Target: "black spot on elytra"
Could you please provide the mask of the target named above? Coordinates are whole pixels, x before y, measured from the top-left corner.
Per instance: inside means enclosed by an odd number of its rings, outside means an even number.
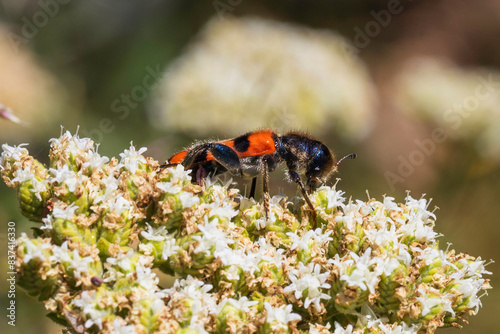
[[[248,135],[244,135],[234,139],[234,149],[238,152],[246,152],[248,149],[250,145],[250,142],[248,138]]]

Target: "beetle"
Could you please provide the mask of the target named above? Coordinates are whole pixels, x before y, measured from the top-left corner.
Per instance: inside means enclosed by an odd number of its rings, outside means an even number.
[[[292,132],[281,135],[270,129],[265,129],[247,133],[236,138],[219,141],[211,141],[194,144],[190,147],[177,153],[168,159],[166,163],[160,166],[162,168],[174,166],[180,164],[186,169],[192,170],[192,175],[199,184],[208,175],[212,176],[227,172],[240,177],[253,178],[249,197],[254,197],[257,175],[263,175],[263,198],[265,213],[267,220],[269,209],[269,172],[273,172],[280,163],[286,163],[288,180],[296,183],[299,187],[306,202],[312,211],[314,223],[316,220],[315,210],[308,195],[307,186],[309,192],[325,183],[330,175],[337,170],[338,165],[345,159],[353,159],[357,157],[355,153],[347,155],[335,163],[333,153],[326,145],[304,133]],[[304,174],[307,180],[305,186],[300,176]]]

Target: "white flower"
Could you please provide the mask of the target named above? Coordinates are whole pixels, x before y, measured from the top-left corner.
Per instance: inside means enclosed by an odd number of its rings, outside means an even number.
[[[113,334],[137,334],[137,332],[135,329],[134,325],[122,325],[122,322],[126,323],[121,317],[119,321],[118,318],[120,317],[118,317],[114,319],[113,324]]]
[[[147,230],[141,231],[141,236],[148,240],[155,241],[161,241],[165,240],[168,234],[168,230],[167,232],[165,226],[160,226],[157,228],[152,227],[149,223],[146,223],[147,227]]]
[[[189,275],[184,279],[176,280],[173,287],[169,289],[163,290],[161,294],[164,294],[170,296],[170,302],[189,300],[191,317],[189,328],[203,328],[203,321],[209,317],[209,313],[218,313],[220,310],[213,295],[208,292],[212,289],[212,285],[203,282]]]
[[[359,215],[358,208],[358,206],[352,203],[349,204],[344,207],[344,215],[339,215],[335,217],[335,221],[338,222],[342,222],[345,228],[348,232],[353,232],[357,229],[355,228],[359,225],[362,225],[363,221],[363,217]]]
[[[411,212],[417,212],[421,214],[422,221],[431,218],[435,220],[436,218],[435,214],[427,210],[428,206],[429,206],[432,199],[428,201],[426,199],[422,198],[417,200],[408,195],[405,199],[406,200],[406,204],[409,208]]]
[[[35,177],[31,180],[33,188],[29,190],[34,193],[39,200],[42,200],[41,193],[47,191],[47,187],[46,180],[40,181]]]
[[[179,199],[183,208],[189,208],[199,203],[200,202],[200,198],[198,196],[194,196],[192,193],[188,192],[183,192],[179,195]]]
[[[235,265],[231,265],[226,269],[221,271],[221,275],[222,273],[228,280],[232,281],[239,280],[240,277],[238,267]]]
[[[261,237],[258,241],[259,247],[258,251],[255,253],[253,253],[256,261],[260,262],[265,261],[269,263],[274,264],[277,268],[281,268],[286,261],[285,254],[284,256],[285,250],[281,248],[278,249]],[[258,263],[255,264],[258,265]]]
[[[406,222],[398,220],[402,225],[398,230],[398,232],[405,236],[413,236],[417,240],[421,241],[430,242],[434,241],[438,235],[433,229],[433,225],[432,221],[428,220],[430,217],[430,213],[426,211],[419,210],[414,208],[410,208],[410,212],[402,214],[407,218]]]
[[[383,205],[387,211],[402,211],[402,209],[395,201],[394,203],[395,198],[394,197],[384,196]]]
[[[482,277],[483,274],[487,274],[489,275],[493,274],[491,272],[486,270],[485,267],[485,261],[481,260],[481,257],[478,257],[476,260],[470,263],[465,259],[460,259],[459,261],[463,266],[465,268],[461,269],[468,275],[471,275],[479,277]],[[489,262],[492,263],[493,261]]]
[[[346,281],[348,285],[354,287],[358,287],[362,290],[366,291],[368,289],[371,293],[375,293],[375,288],[379,281],[379,276],[383,270],[377,265],[380,259],[376,258],[371,258],[371,248],[368,248],[365,252],[361,257],[353,252],[350,253],[351,258],[354,260],[354,264],[355,268],[350,274],[344,274],[340,276],[340,280]]]
[[[147,149],[146,147],[142,147],[137,151],[135,147],[131,141],[131,145],[129,149],[125,149],[123,153],[120,153],[121,160],[118,166],[118,168],[124,167],[129,170],[134,175],[139,167],[139,163],[146,164],[146,159],[142,155]]]
[[[271,324],[271,329],[275,331],[286,331],[288,328],[287,324],[292,321],[301,320],[302,317],[298,314],[292,312],[292,304],[284,305],[280,307],[273,307],[267,302],[265,302],[264,305],[267,312],[267,317],[266,322]]]
[[[340,323],[335,322],[335,332],[334,330],[333,334],[352,334],[353,332],[353,326],[349,324],[345,329],[339,324]]]
[[[164,260],[168,259],[171,255],[177,253],[180,248],[180,246],[176,245],[175,241],[176,241],[174,237],[170,236],[169,236],[165,239],[162,252],[162,259]]]
[[[285,234],[291,238],[292,244],[290,247],[291,250],[296,250],[294,249],[301,250],[305,250],[309,249],[309,243],[310,235],[306,234],[302,235],[302,237],[301,238],[298,234],[298,230],[294,232],[288,232]]]
[[[68,165],[64,164],[62,167],[54,168],[50,168],[49,171],[54,176],[48,181],[51,183],[57,183],[60,185],[65,184],[70,192],[74,192],[78,183],[80,175],[69,169]]]
[[[64,219],[69,220],[73,219],[75,215],[75,211],[79,209],[79,206],[75,204],[74,203],[63,208],[65,204],[64,202],[56,202],[56,203],[52,211],[52,216],[55,218],[60,218]]]
[[[420,303],[422,307],[421,316],[425,316],[430,313],[432,308],[436,306],[440,305],[443,303],[443,299],[442,299],[438,297],[432,297],[428,296],[425,290],[421,288],[420,288],[416,290],[419,292],[420,296],[416,298],[419,303]]]
[[[379,263],[380,268],[386,276],[390,276],[394,270],[398,268],[400,266],[400,262],[397,259],[388,257],[383,260],[382,259]]]
[[[53,138],[49,139],[49,143],[51,144],[51,147],[61,146],[64,143],[71,139],[72,137],[71,133],[68,131],[67,130],[64,134],[63,132],[63,128],[61,125],[61,134],[59,138]]]
[[[241,310],[246,313],[250,312],[250,307],[257,305],[260,302],[256,301],[252,301],[250,300],[245,296],[238,299],[229,298],[227,301],[233,306]]]
[[[345,198],[342,196],[346,193],[344,192],[339,190],[339,191],[336,190],[326,186],[322,186],[316,191],[326,191],[326,197],[328,202],[327,207],[327,209],[335,208],[340,206],[341,207],[345,206],[344,205]]]
[[[111,174],[101,180],[100,184],[100,188],[102,188],[104,192],[104,193],[99,194],[101,195],[95,197],[94,202],[96,204],[103,202],[108,202],[106,201],[114,200],[115,195],[115,191],[119,188],[119,180],[117,179]]]
[[[53,220],[53,216],[51,215],[47,215],[46,217],[42,218],[43,225],[39,228],[42,230],[51,230],[53,228],[52,224]]]
[[[293,243],[290,247],[291,250],[297,249],[298,250],[309,250],[310,246],[312,240],[314,240],[321,246],[334,239],[329,236],[333,231],[329,230],[325,231],[325,233],[322,232],[321,228],[317,228],[316,230],[310,230],[304,234],[300,238],[297,234],[297,230],[296,232],[288,232],[287,235],[291,238]]]
[[[120,194],[116,198],[115,196],[114,201],[109,202],[108,205],[110,212],[115,214],[119,216],[125,211],[130,209],[132,205],[131,203]]]
[[[13,159],[15,162],[20,161],[22,155],[24,154],[28,154],[28,150],[23,147],[29,145],[26,143],[24,143],[17,146],[11,146],[6,144],[2,144],[2,148],[3,152],[0,156],[0,166],[3,166],[7,160]]]
[[[183,165],[179,164],[174,167],[170,167],[166,169],[170,172],[170,182],[175,183],[187,183],[191,181],[190,170],[185,170]]]
[[[334,257],[329,259],[328,263],[333,265],[339,272],[342,275],[346,273],[347,273],[348,268],[354,264],[354,260],[350,259],[346,259],[348,255],[344,256],[345,257],[340,258],[339,254],[335,254]]]
[[[234,250],[228,247],[227,247],[222,250],[216,252],[216,256],[220,259],[222,263],[226,266],[234,265],[240,268],[244,271],[252,274],[258,270],[258,265],[261,261],[266,259],[260,257],[260,253],[245,252],[243,249],[236,249]]]
[[[414,256],[424,260],[426,266],[431,266],[434,262],[439,261],[441,266],[445,266],[447,265],[452,267],[456,270],[459,270],[455,265],[447,260],[445,252],[436,248],[430,246],[423,249],[421,249],[418,247],[411,247],[411,249],[416,255]]]
[[[17,184],[23,183],[23,182],[32,180],[33,178],[34,180],[34,175],[29,166],[25,166],[25,168],[23,169],[17,169],[15,173],[16,173],[16,177],[11,180],[12,183]]]
[[[85,290],[82,293],[80,298],[72,301],[71,304],[81,309],[82,313],[86,315],[88,319],[85,323],[85,327],[89,328],[95,324],[100,329],[102,329],[102,325],[103,317],[107,315],[107,312],[104,310],[99,310],[97,298],[95,290],[89,291]]]
[[[74,251],[69,251],[67,242],[65,242],[59,247],[55,246],[52,252],[53,254],[50,258],[51,261],[55,261],[60,262],[66,265],[68,269],[74,269],[74,277],[78,279],[85,275],[89,273],[89,265],[95,261],[91,256],[81,257],[77,249],[72,250]]]
[[[82,169],[86,169],[89,168],[92,170],[101,170],[105,165],[105,164],[109,162],[109,158],[105,156],[101,156],[96,152],[92,154],[91,155],[89,159],[89,160],[82,164]]]
[[[32,188],[30,188],[30,192],[34,193],[39,200],[42,200],[41,193],[47,191],[46,180],[40,181],[36,178],[29,166],[27,166],[23,169],[16,169],[16,177],[11,180],[14,185],[18,186],[24,182],[30,181]]]
[[[224,298],[217,306],[217,307],[214,311],[215,314],[219,314],[227,303],[232,304],[230,305],[246,313],[250,312],[250,308],[258,304],[260,302],[256,301],[252,301],[247,299],[249,298],[245,296],[238,299],[228,298]]]
[[[213,288],[213,286],[197,279],[189,275],[185,278],[176,280],[173,288],[165,290],[169,293],[173,293],[175,291],[179,292],[184,291],[188,295],[195,296],[197,292],[207,293],[209,291]]]
[[[94,147],[94,143],[92,139],[90,138],[79,138],[78,134],[76,132],[76,134],[72,136],[70,143],[81,152],[87,152],[92,151]]]
[[[206,206],[212,209],[210,209],[209,217],[211,218],[215,216],[216,216],[222,219],[229,221],[238,214],[238,211],[233,209],[233,204],[228,201],[220,203],[218,202],[210,203]]]
[[[255,225],[257,230],[261,230],[265,228],[267,225],[272,223],[265,218],[266,217],[262,217],[255,220],[254,221]],[[275,215],[270,215],[273,216]],[[290,231],[289,233],[291,233]]]
[[[158,314],[163,307],[165,307],[165,303],[164,302],[161,298],[164,298],[164,296],[160,290],[159,292],[155,292],[155,293],[151,295],[154,296],[155,299],[151,307],[153,314]]]
[[[58,138],[53,138],[49,140],[52,150],[59,150],[68,158],[72,157],[84,162],[90,160],[93,154],[94,142],[89,138],[79,138],[77,132],[74,136],[68,131],[67,131]]]
[[[175,182],[169,181],[171,182],[160,182],[156,183],[157,188],[161,190],[166,193],[175,194],[179,193],[182,189],[182,185],[174,183]]]
[[[383,334],[416,334],[418,333],[419,325],[410,327],[405,323],[404,322],[400,325],[392,324],[386,324],[379,322],[377,322],[376,326],[372,328],[377,329],[377,328],[381,330]]]
[[[121,253],[116,256],[118,257],[108,257],[106,261],[108,263],[114,266],[116,265],[123,269],[125,271],[130,271],[132,268],[132,264],[131,260],[134,256],[134,252],[131,248],[126,254]]]
[[[405,264],[405,266],[409,266],[411,264],[412,258],[411,254],[408,251],[408,246],[404,244],[399,244],[397,248],[394,248],[398,250],[398,252],[397,259]]]
[[[481,291],[481,287],[485,280],[483,279],[478,279],[474,280],[472,277],[467,279],[457,281],[457,286],[458,284],[457,290],[462,294],[462,298],[469,298],[469,301],[467,307],[473,310],[473,314],[476,314],[478,312],[479,308],[482,304],[477,294]]]
[[[217,254],[228,248],[228,244],[231,244],[235,242],[233,239],[226,238],[226,234],[218,228],[218,219],[216,218],[209,221],[207,216],[205,216],[205,221],[204,225],[198,225],[199,230],[202,232],[202,236],[194,236],[193,239],[199,241],[199,246],[193,251],[196,253],[204,252],[209,256],[213,247],[214,256],[218,256]]]
[[[44,255],[44,250],[52,248],[49,243],[44,243],[37,245],[34,243],[23,233],[18,243],[24,245],[24,250],[25,254],[23,258],[23,263],[29,263],[33,259],[37,258],[43,261],[47,259],[45,253]]]
[[[366,203],[360,200],[356,200],[356,202],[359,208],[359,213],[363,216],[367,216],[374,212],[375,208],[372,206],[370,202]]]
[[[135,272],[136,274],[136,282],[151,294],[153,294],[158,288],[159,279],[150,267],[146,267],[139,263],[136,266]],[[129,273],[127,276],[131,275],[133,273]]]
[[[364,229],[369,241],[374,244],[383,247],[392,243],[397,242],[398,238],[396,231],[396,227],[394,223],[391,223],[389,230],[384,226],[378,229],[377,228],[373,229]]]
[[[329,289],[331,285],[325,282],[329,275],[329,273],[327,272],[320,274],[321,266],[318,264],[310,263],[307,267],[301,262],[299,262],[299,268],[290,270],[289,278],[292,283],[284,288],[284,293],[294,292],[295,298],[301,299],[303,294],[307,289],[308,292],[303,306],[307,309],[312,302],[315,306],[317,311],[322,310],[320,305],[321,299],[330,299],[330,296],[322,292],[322,288]]]

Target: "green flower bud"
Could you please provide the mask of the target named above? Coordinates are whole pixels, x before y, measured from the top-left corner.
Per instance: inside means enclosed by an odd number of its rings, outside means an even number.
[[[123,218],[118,226],[114,226],[111,228],[106,228],[106,223],[102,223],[100,226],[100,233],[99,238],[97,242],[97,246],[100,252],[100,257],[105,257],[109,256],[109,248],[114,245],[118,245],[125,253],[129,249],[130,237],[135,229],[134,223],[131,219]]]
[[[354,231],[346,227],[346,223],[342,220],[339,220],[335,226],[334,234],[333,232],[332,235],[333,240],[329,244],[328,255],[332,257],[336,254],[343,256],[351,251],[357,254],[364,249],[367,242],[367,237],[365,233],[362,225],[355,223]]]
[[[155,309],[155,301],[151,299],[142,299],[135,305],[135,309],[140,311],[139,320],[141,324],[144,328],[145,332],[150,333],[154,333],[160,326],[161,319],[158,313]]]
[[[194,237],[198,236],[202,236],[201,232],[196,234],[188,235],[181,237],[176,240],[176,245],[179,247],[175,254],[171,255],[159,268],[166,273],[170,273],[174,272],[183,276],[190,275],[195,276],[200,276],[204,267],[214,261],[213,251],[208,253],[204,252],[196,252],[196,248],[200,242]]]
[[[392,313],[398,310],[401,302],[396,291],[403,286],[395,280],[396,278],[400,278],[407,275],[407,268],[402,265],[399,267],[389,275],[382,273],[378,287],[379,297],[378,297],[375,305],[379,312]]]
[[[287,278],[284,272],[282,267],[278,266],[274,263],[266,261],[261,261],[258,265],[260,271],[254,274],[261,279],[260,288],[261,293],[267,293],[269,288],[272,288],[276,286],[281,286],[285,282]]]
[[[247,314],[241,309],[235,306],[229,301],[225,303],[222,309],[217,316],[216,321],[216,334],[224,334],[228,332],[228,328],[242,328],[246,325],[247,321]]]
[[[214,280],[214,284],[217,289],[227,289],[227,285],[231,286],[232,290],[241,294],[241,295],[245,295],[248,291],[248,287],[244,284],[246,284],[246,280],[245,273],[242,268],[235,265],[220,267],[215,273]]]
[[[93,227],[89,227],[81,226],[77,223],[67,219],[63,218],[55,218],[52,223],[52,229],[50,230],[50,234],[56,244],[61,245],[65,240],[70,240],[76,243],[83,243],[89,245],[93,245],[97,243],[98,237],[98,230],[97,226]]]
[[[21,214],[30,220],[37,222],[41,222],[47,206],[47,202],[50,197],[50,192],[48,191],[37,192],[34,187],[33,180],[28,180],[21,183],[17,191],[18,198],[19,202],[19,207]]]
[[[58,276],[53,274],[57,273],[56,264],[49,261],[49,259],[52,254],[50,245],[46,239],[34,239],[20,238],[17,250],[17,256],[19,260],[16,269],[19,274],[16,281],[19,286],[26,290],[28,294],[34,297],[38,296],[38,300],[46,300],[53,296],[60,287],[58,280]]]
[[[329,300],[328,304],[332,304],[337,312],[348,314],[353,312],[356,309],[367,303],[369,294],[369,290],[363,290],[359,287],[350,287],[344,283],[340,283],[336,288],[332,288],[331,293],[332,298]],[[335,293],[335,291],[339,291]]]

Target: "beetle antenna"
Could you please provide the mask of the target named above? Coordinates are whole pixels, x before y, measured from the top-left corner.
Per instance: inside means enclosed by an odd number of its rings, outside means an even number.
[[[343,160],[348,159],[354,159],[358,156],[357,155],[356,153],[352,153],[350,154],[345,156],[338,161],[335,165],[336,168]]]

